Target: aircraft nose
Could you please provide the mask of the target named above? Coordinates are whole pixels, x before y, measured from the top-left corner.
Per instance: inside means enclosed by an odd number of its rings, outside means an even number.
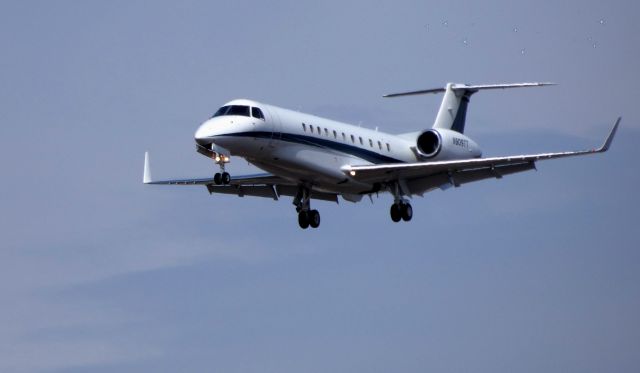
[[[195,141],[200,145],[205,146],[211,144],[213,140],[213,138],[210,124],[207,121],[199,126],[194,135]]]

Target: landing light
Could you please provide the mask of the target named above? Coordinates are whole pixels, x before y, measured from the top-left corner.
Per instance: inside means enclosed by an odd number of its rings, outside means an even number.
[[[352,170],[349,172],[351,176],[355,176],[356,175],[356,171],[354,170]]]
[[[216,155],[215,158],[215,162],[220,162],[220,156]]]

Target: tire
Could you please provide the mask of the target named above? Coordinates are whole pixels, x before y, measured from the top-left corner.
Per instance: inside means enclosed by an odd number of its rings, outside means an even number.
[[[307,229],[309,226],[309,216],[307,211],[300,211],[298,215],[298,221],[300,228],[305,229]]]
[[[231,179],[231,177],[229,173],[225,172],[223,174],[222,172],[221,178],[222,184],[227,185],[230,183]]]
[[[310,210],[308,216],[309,225],[313,228],[318,228],[320,224],[320,215],[318,211],[316,210]]]
[[[407,222],[411,220],[413,215],[412,206],[408,203],[404,204],[402,204],[400,209],[401,211],[402,219]]]
[[[400,205],[395,203],[391,206],[390,210],[390,214],[392,221],[397,223],[398,222],[401,220],[402,212],[401,214]]]
[[[221,185],[222,183],[222,175],[219,173],[215,173],[214,178],[214,183],[217,185]]]

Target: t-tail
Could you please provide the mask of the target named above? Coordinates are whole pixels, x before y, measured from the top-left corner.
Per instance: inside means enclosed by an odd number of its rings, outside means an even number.
[[[473,94],[481,90],[544,86],[556,84],[546,82],[542,83],[538,82],[532,83],[499,84],[485,85],[472,85],[449,83],[443,88],[438,88],[407,92],[390,94],[383,97],[394,97],[444,92],[444,97],[432,128],[449,129],[462,134],[465,128],[467,110],[470,98]]]

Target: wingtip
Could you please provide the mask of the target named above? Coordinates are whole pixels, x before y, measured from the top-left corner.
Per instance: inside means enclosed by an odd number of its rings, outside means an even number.
[[[143,177],[143,182],[144,184],[148,184],[152,182],[150,169],[149,164],[149,156],[148,152],[149,151],[145,152],[144,166]]]
[[[619,116],[616,121],[612,128],[603,145],[597,150],[600,152],[605,152],[609,149],[617,131],[622,118]]]

